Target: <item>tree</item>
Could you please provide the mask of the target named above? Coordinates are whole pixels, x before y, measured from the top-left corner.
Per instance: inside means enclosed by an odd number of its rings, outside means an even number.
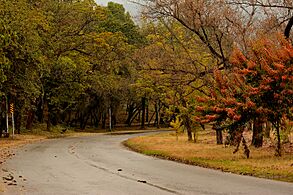
[[[134,45],[141,44],[145,41],[143,37],[140,33],[139,30],[138,26],[134,23],[129,13],[125,11],[123,5],[117,3],[111,2],[109,2],[106,8],[106,18],[99,27],[101,32],[106,31],[114,33],[119,32],[123,33],[127,39],[127,43]]]
[[[259,0],[255,1],[238,0],[216,1],[204,1],[200,0],[192,1],[162,0],[164,1],[148,1],[143,5],[145,9],[144,13],[146,17],[154,19],[165,20],[173,19],[179,22],[184,27],[194,34],[194,43],[200,45],[213,57],[216,62],[208,65],[200,74],[203,77],[210,74],[216,69],[227,70],[232,67],[229,60],[233,46],[231,45],[237,45],[242,52],[246,53],[249,49],[250,41],[255,38],[258,34],[272,34],[275,32],[283,31],[288,38],[292,23],[291,19],[292,2],[288,1],[263,1]],[[254,130],[255,134],[254,138],[256,146],[261,144],[262,136],[262,129],[257,127],[261,127],[262,124],[254,125]],[[261,123],[257,119],[255,123]]]
[[[261,0],[250,1],[244,0],[228,0],[227,3],[231,5],[240,7],[244,10],[251,9],[251,8],[256,10],[256,9],[263,15],[265,19],[262,23],[267,26],[266,27],[266,31],[271,31],[268,29],[283,28],[284,30],[284,34],[286,38],[290,38],[290,32],[293,25],[293,17],[290,13],[293,8],[293,3],[290,1],[285,1],[265,0],[267,1]],[[287,23],[285,27],[284,26],[285,23]]]
[[[1,17],[0,56],[0,84],[1,95],[5,95],[9,101],[15,103],[17,116],[23,116],[22,121],[26,120],[26,126],[29,130],[37,117],[39,122],[47,122],[48,131],[51,125],[62,123],[72,124],[79,120],[81,128],[85,128],[90,118],[97,125],[100,119],[106,120],[106,110],[111,109],[111,119],[115,120],[121,101],[126,101],[125,94],[128,90],[129,82],[134,67],[131,58],[136,44],[140,43],[140,35],[137,27],[121,5],[110,3],[108,7],[98,6],[93,0],[75,1],[40,0],[36,1],[6,1],[2,0],[0,10]],[[113,27],[109,24],[120,24]],[[1,113],[7,110],[1,108]]]
[[[239,146],[240,141],[244,139],[242,135],[244,125],[251,121],[256,119],[261,120],[269,120],[273,125],[275,129],[277,140],[276,155],[281,156],[281,150],[280,129],[283,119],[292,118],[292,103],[293,95],[292,74],[293,68],[292,64],[293,50],[291,43],[287,41],[280,35],[276,35],[269,38],[264,38],[252,43],[250,49],[247,54],[243,54],[240,50],[236,49],[230,59],[233,69],[232,71],[215,71],[215,88],[210,91],[210,96],[205,98],[198,97],[199,101],[204,102],[202,107],[198,107],[197,110],[203,116],[195,119],[201,122],[205,123],[217,121],[220,122],[222,128],[229,128],[230,135],[234,135]],[[240,139],[235,136],[240,135]]]
[[[148,87],[159,93],[164,94],[164,99],[160,102],[164,102],[170,114],[168,118],[174,118],[174,115],[178,115],[181,119],[187,130],[188,140],[192,140],[193,125],[191,119],[191,115],[189,105],[187,101],[188,97],[197,92],[202,90],[205,85],[204,79],[202,77],[202,72],[204,72],[208,63],[212,64],[213,60],[209,54],[193,42],[195,39],[194,35],[182,27],[178,22],[170,20],[171,21],[163,20],[156,24],[148,24],[145,28],[148,33],[147,37],[148,43],[145,47],[139,50],[138,63],[140,67],[144,83],[148,84]],[[165,91],[156,91],[159,87]],[[179,112],[174,112],[179,109]],[[156,95],[155,97],[160,97]]]
[[[37,74],[39,70],[38,64],[42,62],[42,55],[40,51],[40,47],[42,41],[38,32],[38,29],[47,29],[47,24],[45,18],[42,13],[30,7],[31,6],[28,2],[23,0],[17,1],[12,1],[0,1],[1,5],[0,9],[1,17],[0,21],[1,25],[1,46],[0,50],[1,62],[1,67],[5,67],[2,75],[5,80],[1,85],[1,95],[5,95],[7,100],[14,103],[16,107],[15,117],[16,115],[16,128],[19,133],[21,121],[21,115],[26,114],[24,110],[29,110],[34,109],[32,105],[36,97],[40,92],[40,87],[37,82],[31,82],[37,80]]]

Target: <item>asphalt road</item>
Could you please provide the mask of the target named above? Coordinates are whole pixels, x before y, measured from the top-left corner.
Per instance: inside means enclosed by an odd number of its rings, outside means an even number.
[[[25,194],[32,195],[36,194],[45,195],[80,195],[87,194],[91,195],[102,194],[110,195],[135,194],[139,195],[172,194],[201,194],[216,195],[229,194],[233,195],[242,194],[270,195],[271,194],[293,194],[293,184],[245,176],[240,176],[228,173],[223,173],[219,171],[202,168],[159,159],[143,155],[130,151],[120,144],[122,141],[137,135],[98,135],[96,136],[68,138],[44,141],[26,146],[16,152],[18,153],[10,160],[8,160],[2,168],[5,179],[1,182],[6,182],[7,191],[1,194]]]

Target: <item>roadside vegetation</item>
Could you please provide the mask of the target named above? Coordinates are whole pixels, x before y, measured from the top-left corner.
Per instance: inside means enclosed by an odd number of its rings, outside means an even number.
[[[268,138],[264,140],[264,146],[261,148],[256,148],[250,145],[251,156],[248,160],[241,152],[239,153],[233,154],[235,148],[228,145],[225,146],[216,144],[215,136],[215,132],[211,130],[204,131],[200,131],[198,137],[197,143],[188,142],[183,134],[179,135],[177,140],[175,133],[166,133],[132,138],[124,142],[124,145],[135,151],[148,155],[184,163],[233,173],[283,181],[293,182],[293,148],[291,143],[284,145],[284,149],[282,157],[276,157],[274,154],[274,145],[271,139]],[[251,135],[249,132],[245,132],[245,136],[248,140]]]

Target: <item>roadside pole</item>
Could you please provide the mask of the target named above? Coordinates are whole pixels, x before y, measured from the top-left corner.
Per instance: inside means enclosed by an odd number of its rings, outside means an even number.
[[[9,121],[8,121],[9,119],[8,116],[9,118],[8,111],[9,113],[8,108],[8,99],[6,95],[6,136],[9,135]]]
[[[112,118],[111,107],[109,107],[109,130],[112,131]]]
[[[12,120],[12,138],[14,138],[15,127],[14,120],[14,106],[12,102],[10,105],[10,109]]]

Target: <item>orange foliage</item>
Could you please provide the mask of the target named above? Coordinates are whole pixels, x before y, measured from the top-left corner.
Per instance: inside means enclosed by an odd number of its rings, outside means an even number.
[[[293,46],[282,35],[276,35],[276,40],[272,40],[265,38],[252,42],[245,56],[238,48],[234,50],[229,60],[233,68],[229,71],[214,70],[214,77],[216,82],[215,89],[210,90],[211,98],[207,101],[197,98],[198,102],[206,105],[196,109],[203,114],[199,117],[202,123],[211,122],[218,120],[227,121],[226,119],[234,121],[245,120],[251,120],[255,117],[271,118],[269,120],[280,120],[274,117],[290,115],[290,110],[292,110],[293,98]],[[220,115],[225,118],[221,119]],[[215,94],[215,91],[220,92]]]

